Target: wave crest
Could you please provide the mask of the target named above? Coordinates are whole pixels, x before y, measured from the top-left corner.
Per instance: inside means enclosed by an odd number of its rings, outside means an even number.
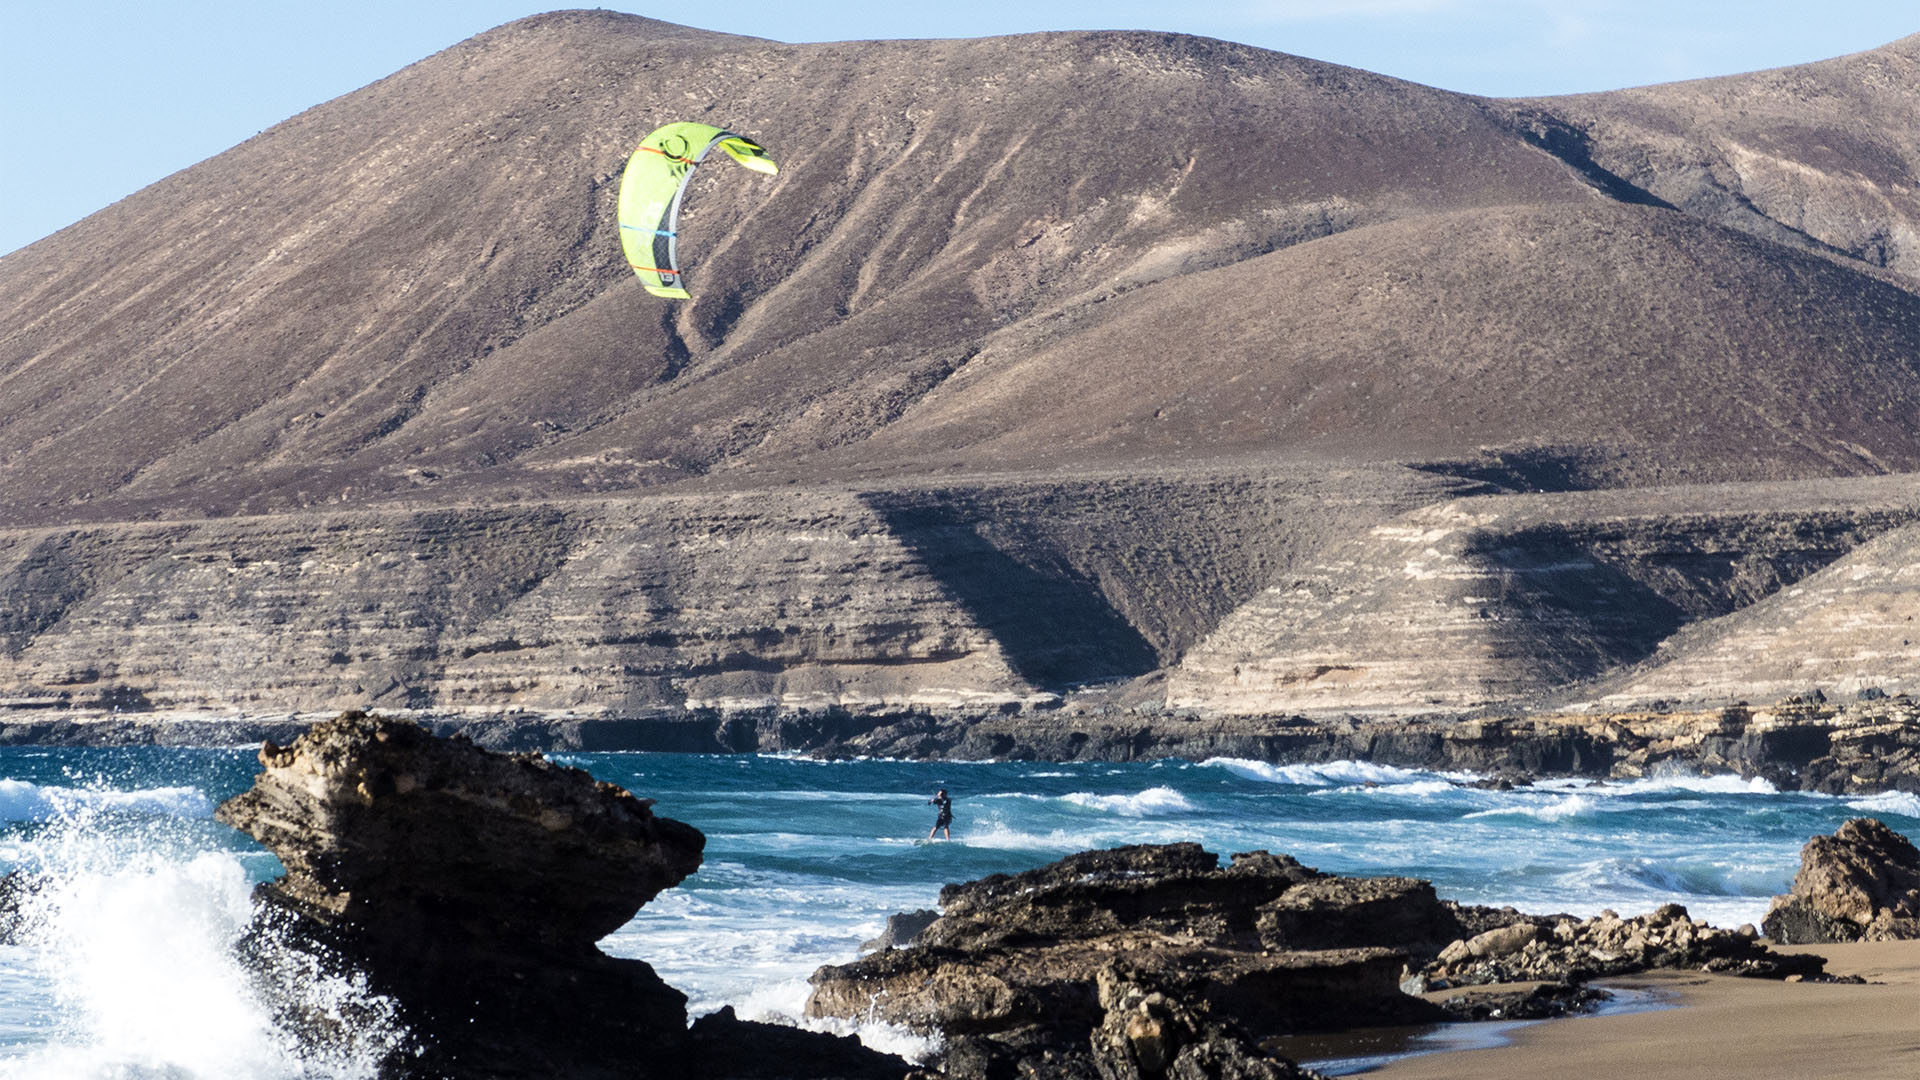
[[[45,786],[22,780],[0,779],[0,823],[43,822],[101,813],[137,814],[159,817],[210,818],[214,811],[213,803],[204,792],[192,787],[167,787],[127,791],[82,787]]]
[[[1097,810],[1129,817],[1144,817],[1195,812],[1198,808],[1183,794],[1169,786],[1157,786],[1132,795],[1099,795],[1088,793],[1074,793],[1062,796],[1062,801]]]

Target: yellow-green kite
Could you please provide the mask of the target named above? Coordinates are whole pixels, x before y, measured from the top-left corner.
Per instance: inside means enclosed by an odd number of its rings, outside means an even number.
[[[758,144],[723,129],[700,123],[678,122],[660,127],[645,138],[629,158],[623,175],[617,216],[626,259],[650,294],[671,298],[688,298],[677,263],[676,228],[682,197],[695,168],[716,145],[748,169],[771,175],[777,173],[777,165]]]

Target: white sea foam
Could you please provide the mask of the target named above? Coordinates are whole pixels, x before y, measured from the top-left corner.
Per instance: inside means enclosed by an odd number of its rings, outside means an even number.
[[[192,787],[171,787],[126,791],[80,787],[45,786],[21,780],[0,779],[0,823],[48,821],[93,812],[112,812],[186,818],[207,818],[212,816],[214,806],[204,793]]]
[[[1869,796],[1847,800],[1846,804],[1850,809],[1863,813],[1879,815],[1895,815],[1920,819],[1920,795],[1902,791],[1888,791]]]
[[[1523,804],[1498,807],[1465,814],[1466,819],[1478,819],[1504,817],[1523,817],[1545,822],[1558,822],[1593,814],[1597,808],[1593,798],[1580,794],[1571,794],[1543,801],[1533,801]]]
[[[19,1055],[0,1063],[0,1075],[13,1080],[156,1078],[259,1080],[371,1080],[380,1059],[405,1038],[388,1005],[354,980],[328,976],[313,959],[290,949],[273,950],[276,968],[264,978],[241,962],[235,948],[252,920],[251,880],[240,857],[219,850],[180,854],[172,837],[163,843],[141,829],[103,828],[94,814],[85,813],[62,821],[32,843],[36,886],[23,900],[20,945],[11,959],[35,974],[30,1000],[9,999],[3,1011],[24,1036],[14,1042]],[[339,1018],[338,1044],[303,1042],[281,1018],[281,1008],[312,1018]],[[123,805],[107,793],[78,801],[98,809]]]
[[[1763,777],[1744,778],[1731,774],[1706,775],[1680,774],[1668,774],[1627,781],[1611,782],[1605,785],[1586,788],[1591,793],[1628,796],[1682,792],[1716,795],[1778,795],[1778,788]]]
[[[1156,786],[1132,795],[1100,795],[1082,792],[1072,793],[1061,797],[1063,801],[1092,809],[1134,818],[1195,812],[1196,807],[1185,795],[1169,786]]]
[[[1202,762],[1202,766],[1223,768],[1245,778],[1266,782],[1304,786],[1379,785],[1401,785],[1430,782],[1473,779],[1473,773],[1439,773],[1431,771],[1407,769],[1365,762],[1351,761],[1281,765],[1253,760],[1229,758],[1211,758]]]

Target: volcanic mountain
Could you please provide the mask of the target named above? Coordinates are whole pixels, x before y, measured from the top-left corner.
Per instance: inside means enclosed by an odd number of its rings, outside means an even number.
[[[1163,671],[1178,703],[1218,710],[1469,707],[1645,668],[1661,640],[1759,601],[1915,517],[1900,476],[1920,469],[1920,35],[1865,54],[1781,71],[1564,99],[1488,100],[1226,42],[1150,33],[1062,33],[978,40],[785,45],[604,12],[555,12],[502,26],[305,113],[0,261],[0,687],[21,705],[92,703],[287,709],[356,704],[627,711],[749,704],[1000,706]],[[613,211],[623,157],[655,125],[707,121],[763,141],[783,168],[771,179],[713,163],[695,176],[679,230],[691,301],[650,298],[622,262]],[[1458,512],[1478,523],[1443,553],[1467,583],[1503,566],[1533,584],[1491,618],[1475,589],[1368,591],[1367,617],[1329,640],[1326,603],[1277,603],[1289,589],[1410,573],[1399,540]],[[1920,677],[1920,659],[1888,653],[1820,679],[1897,688]],[[1624,581],[1667,605],[1625,622],[1605,611]],[[1737,696],[1740,675],[1721,664],[1702,696]],[[1612,574],[1566,578],[1549,554]],[[1448,630],[1408,637],[1439,604]],[[1464,639],[1498,662],[1455,664]]]

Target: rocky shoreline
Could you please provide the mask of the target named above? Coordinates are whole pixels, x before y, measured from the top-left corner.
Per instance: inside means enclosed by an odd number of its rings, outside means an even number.
[[[1705,710],[1655,709],[1628,712],[1364,717],[1227,717],[1098,703],[984,710],[873,708],[693,710],[645,715],[399,712],[439,735],[462,734],[478,745],[501,750],[638,751],[710,753],[783,752],[825,757],[972,760],[1123,761],[1228,757],[1287,763],[1357,760],[1410,768],[1473,772],[1514,782],[1548,775],[1630,780],[1668,770],[1760,777],[1780,788],[1837,794],[1920,789],[1920,702],[1901,696],[1843,703],[1795,699],[1764,706],[1734,705]],[[232,745],[262,741],[289,742],[325,717],[315,715],[242,716],[210,713],[76,712],[0,709],[0,745]]]
[[[1920,938],[1920,849],[1879,822],[1861,818],[1807,844],[1792,894],[1777,898],[1764,927],[1715,928],[1672,903],[1635,917],[1537,914],[1447,901],[1416,877],[1338,877],[1264,850],[1222,856],[1189,842],[1086,851],[1031,870],[945,886],[938,910],[898,915],[858,961],[818,969],[804,1013],[810,1019],[892,1024],[933,1038],[934,1056],[919,1066],[863,1047],[855,1038],[739,1019],[727,1008],[689,1023],[685,997],[640,960],[605,956],[595,942],[700,867],[706,839],[695,826],[654,815],[651,801],[533,753],[500,753],[402,719],[352,712],[312,725],[289,745],[264,744],[253,788],[222,803],[216,816],[271,849],[287,872],[258,888],[256,924],[239,947],[265,984],[311,960],[384,996],[409,1033],[380,1070],[385,1078],[689,1076],[898,1080],[1202,1080],[1300,1080],[1316,1075],[1278,1055],[1282,1040],[1305,1034],[1412,1024],[1560,1016],[1606,997],[1595,981],[1661,969],[1801,982],[1833,982],[1822,956],[1772,945]],[[279,1020],[322,1041],[356,1038],[351,1017],[302,1014],[297,994],[278,997]],[[17,875],[0,882],[0,917],[35,885]]]

